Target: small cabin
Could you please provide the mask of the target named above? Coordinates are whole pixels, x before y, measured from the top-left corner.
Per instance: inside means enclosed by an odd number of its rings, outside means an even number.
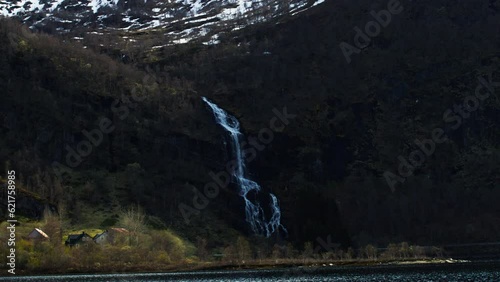
[[[49,236],[44,232],[41,229],[35,228],[27,235],[28,239],[35,240],[44,240],[49,239]]]
[[[77,245],[84,244],[90,242],[94,241],[93,240],[91,236],[84,232],[80,233],[82,234],[70,234],[65,242],[65,245],[68,246],[72,247]]]
[[[95,235],[93,239],[94,242],[98,244],[102,244],[106,242],[108,242],[108,238],[109,234],[108,230],[107,230],[103,232]]]
[[[95,243],[99,244],[110,243],[114,243],[118,238],[128,234],[129,232],[127,229],[123,228],[111,228],[99,234],[95,235],[93,239]]]

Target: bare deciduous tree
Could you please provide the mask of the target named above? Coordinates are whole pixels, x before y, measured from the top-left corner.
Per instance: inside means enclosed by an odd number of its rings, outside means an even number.
[[[146,216],[142,208],[139,206],[134,207],[133,206],[125,210],[121,213],[119,221],[119,225],[129,231],[129,244],[133,244],[131,239],[135,239],[134,240],[137,245],[138,241],[139,234],[145,231],[146,227],[145,220]]]

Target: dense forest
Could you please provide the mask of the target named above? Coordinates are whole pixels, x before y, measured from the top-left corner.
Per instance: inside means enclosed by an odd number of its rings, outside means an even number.
[[[363,247],[369,244],[381,247],[402,241],[425,246],[498,241],[500,230],[500,152],[498,123],[500,119],[500,4],[496,1],[401,1],[403,10],[346,61],[341,42],[356,46],[356,26],[362,29],[374,18],[369,12],[387,9],[387,2],[355,1],[328,1],[296,16],[284,16],[277,22],[264,22],[220,36],[220,44],[208,45],[197,42],[152,48],[163,39],[158,31],[129,33],[139,44],[124,44],[122,31],[99,35],[88,34],[78,43],[69,36],[33,32],[11,19],[0,19],[0,83],[2,87],[0,109],[0,175],[11,169],[16,171],[24,200],[18,203],[18,211],[28,218],[40,219],[47,207],[61,216],[72,226],[104,229],[118,224],[120,212],[131,206],[142,206],[147,214],[146,224],[154,228],[170,228],[192,243],[203,240],[208,248],[223,248],[241,236],[270,246],[290,244],[299,248],[320,238],[330,238],[342,249]],[[282,211],[282,222],[288,232],[277,232],[265,242],[254,236],[245,221],[243,201],[232,183],[186,220],[180,206],[191,206],[206,183],[213,181],[211,174],[224,171],[231,157],[226,133],[215,123],[212,113],[200,99],[205,95],[237,118],[249,144],[256,140],[279,110],[294,116],[286,126],[273,133],[272,143],[252,145],[256,154],[248,164],[249,176],[278,197]],[[471,98],[480,85],[491,94],[481,100]],[[442,141],[431,148],[424,141],[434,138],[437,129]],[[418,149],[425,160],[414,161]]]

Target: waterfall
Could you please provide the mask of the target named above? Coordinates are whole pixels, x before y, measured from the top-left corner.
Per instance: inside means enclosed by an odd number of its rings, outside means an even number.
[[[204,97],[202,97],[203,101],[210,107],[215,117],[216,123],[223,127],[229,134],[232,140],[231,145],[236,166],[233,172],[231,172],[236,184],[240,190],[240,196],[244,199],[246,220],[254,233],[268,237],[281,227],[286,232],[280,221],[281,219],[281,213],[277,197],[270,192],[270,209],[273,215],[267,221],[264,211],[258,202],[254,203],[249,198],[249,192],[254,191],[256,193],[260,192],[261,188],[259,184],[245,177],[246,171],[244,156],[240,141],[243,135],[240,131],[240,125],[237,119]]]

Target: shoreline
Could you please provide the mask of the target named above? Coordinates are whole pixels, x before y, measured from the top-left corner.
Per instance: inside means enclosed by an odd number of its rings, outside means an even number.
[[[455,264],[470,263],[474,261],[466,260],[460,260],[440,258],[439,259],[433,258],[432,259],[418,258],[418,259],[392,260],[346,260],[342,261],[324,260],[285,259],[254,261],[238,263],[203,262],[197,263],[173,265],[159,267],[149,264],[150,268],[143,265],[119,267],[115,270],[97,268],[99,267],[84,269],[67,269],[62,271],[54,269],[47,269],[43,274],[36,271],[26,270],[21,270],[14,276],[19,277],[42,276],[61,275],[97,275],[116,274],[125,275],[144,274],[149,273],[162,274],[191,272],[214,271],[220,270],[227,271],[256,270],[272,270],[281,269],[285,271],[300,268],[306,269],[305,271],[317,270],[323,267],[364,267],[387,266],[397,266]],[[8,275],[0,274],[0,277],[8,277]]]

